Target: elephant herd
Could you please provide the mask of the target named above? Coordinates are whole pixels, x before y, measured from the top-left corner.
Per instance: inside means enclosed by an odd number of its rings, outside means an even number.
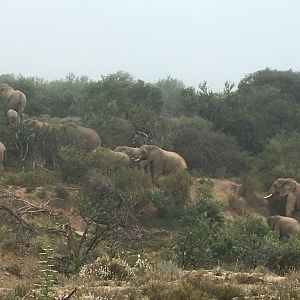
[[[178,171],[182,171],[187,169],[187,165],[183,157],[174,152],[164,150],[154,145],[142,145],[140,148],[136,148],[125,146],[119,146],[114,149],[113,153],[129,162],[138,162],[139,166],[145,170],[151,177],[153,182],[158,185],[160,176],[174,173]],[[8,101],[9,105],[9,109],[6,114],[7,121],[11,125],[15,125],[22,124],[32,132],[33,140],[45,129],[53,127],[49,124],[35,119],[29,118],[25,120],[23,112],[27,102],[25,94],[19,90],[15,90],[7,84],[0,84],[0,92]],[[96,151],[96,148],[101,145],[101,139],[99,135],[94,129],[81,126],[73,122],[69,121],[58,125],[55,129],[58,135],[62,136],[62,140],[67,143],[68,139],[72,139],[76,136],[88,151]],[[4,156],[6,149],[4,144],[0,142],[0,169],[3,170],[3,166]]]
[[[154,145],[143,145],[138,148],[124,146],[119,146],[114,149],[113,153],[127,161],[129,163],[134,162],[138,163],[143,170],[150,175],[154,184],[158,185],[162,175],[166,175],[181,171],[187,170],[187,165],[185,159],[177,153],[164,150]],[[293,217],[293,213],[298,210],[300,211],[300,184],[295,180],[291,178],[278,178],[272,185],[269,191],[269,195],[263,198],[270,199],[275,196],[286,197],[285,217],[277,214],[269,217],[267,221],[271,228],[276,231],[281,236],[288,236],[293,233],[300,232],[300,225],[297,220]],[[9,109],[6,114],[7,120],[10,125],[16,125],[21,123],[32,132],[32,136],[36,137],[43,129],[52,127],[47,123],[31,118],[24,120],[24,112],[27,102],[25,94],[19,90],[15,90],[7,84],[0,84],[0,92],[8,101],[9,105]],[[87,150],[94,151],[101,145],[101,139],[98,133],[93,129],[81,126],[73,122],[66,122],[57,126],[57,131],[66,139],[75,135],[83,142]],[[0,141],[0,170],[4,169],[3,165],[6,148],[4,144]]]

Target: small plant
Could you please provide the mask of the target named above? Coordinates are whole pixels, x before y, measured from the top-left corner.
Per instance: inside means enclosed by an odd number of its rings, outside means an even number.
[[[38,289],[37,290],[37,299],[40,300],[50,300],[54,293],[54,287],[56,280],[56,275],[57,271],[54,270],[53,267],[54,266],[52,262],[53,260],[53,249],[50,248],[50,246],[45,246],[40,254],[41,260],[40,259],[41,270],[41,274],[39,278],[39,283],[36,285]]]
[[[54,175],[48,173],[42,170],[37,170],[39,171],[32,171],[17,175],[11,175],[6,179],[5,183],[9,185],[15,185],[34,189],[38,186],[47,185],[47,184],[51,185],[56,183],[56,179]]]
[[[56,197],[67,200],[68,198],[69,200],[70,195],[69,191],[65,188],[62,186],[57,186],[54,191],[55,191],[56,195]]]
[[[184,207],[189,203],[190,197],[191,178],[189,174],[186,172],[176,172],[178,173],[171,174],[165,177],[162,183],[161,184],[161,188],[166,194],[170,196],[178,207]]]
[[[45,199],[47,197],[47,193],[46,189],[43,188],[41,189],[37,192],[37,197],[41,199]]]
[[[138,258],[135,263],[133,268],[135,272],[143,272],[148,271],[152,269],[152,267],[150,263],[147,259],[142,259],[140,255],[138,255]]]
[[[120,258],[109,258],[106,254],[105,256],[97,258],[93,263],[83,266],[79,272],[79,276],[91,279],[91,278],[95,279],[110,280],[112,279],[117,280],[126,280],[129,276],[133,275],[133,270],[129,267],[128,263],[124,260]]]

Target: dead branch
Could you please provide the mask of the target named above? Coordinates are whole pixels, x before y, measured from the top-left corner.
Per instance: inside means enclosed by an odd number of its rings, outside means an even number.
[[[25,294],[25,296],[21,299],[24,300],[30,295],[32,291],[29,291],[29,292]]]
[[[44,213],[48,215],[50,219],[50,217],[55,217],[59,215],[61,213],[59,212],[55,213],[48,209],[48,205],[49,201],[45,204],[41,204],[38,206],[35,205],[26,200],[25,200],[18,198],[18,200],[26,204],[26,205],[18,209],[18,213],[21,215],[28,214],[33,214]]]
[[[73,291],[67,295],[63,296],[62,300],[67,300],[71,298],[75,293],[77,291],[77,287],[75,287]]]
[[[26,149],[23,159],[22,157],[22,161],[25,161],[26,160],[29,148],[28,142],[26,145]]]
[[[14,212],[14,211],[7,207],[3,205],[0,205],[0,210],[4,210],[10,214],[13,218],[17,220],[18,223],[27,229],[31,229],[31,228],[27,222],[23,219],[22,218],[19,214]]]

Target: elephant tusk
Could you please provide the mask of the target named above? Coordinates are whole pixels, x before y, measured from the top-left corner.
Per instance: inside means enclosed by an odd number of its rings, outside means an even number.
[[[142,160],[140,159],[136,159],[132,158],[130,159],[136,162]]]
[[[270,198],[273,194],[272,193],[268,195],[263,198],[266,199]]]

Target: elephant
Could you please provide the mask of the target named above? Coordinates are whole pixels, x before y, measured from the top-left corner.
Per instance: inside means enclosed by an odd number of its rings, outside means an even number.
[[[130,163],[131,159],[130,158],[126,153],[119,151],[113,151],[113,155],[114,154],[118,157],[127,162]]]
[[[17,111],[13,110],[14,109],[9,109],[7,112],[6,117],[7,115],[7,120],[10,126],[11,125],[16,125],[20,123],[20,119],[18,114]]]
[[[161,175],[166,175],[174,173],[178,171],[182,171],[187,170],[187,166],[186,162],[182,156],[175,152],[167,151],[162,149],[157,146],[151,145],[142,145],[139,149],[137,155],[137,160],[144,159],[148,162],[153,183],[158,184],[158,180]]]
[[[51,124],[34,119],[30,118],[32,119],[28,119],[23,122],[25,126],[31,130],[35,133],[37,134],[41,133],[44,129],[52,127],[49,125]]]
[[[139,168],[143,170],[147,173],[149,173],[150,172],[147,160],[140,160],[138,158],[139,152],[139,148],[130,147],[126,146],[118,146],[113,150],[116,152],[120,152],[125,154],[133,161],[139,160],[139,164]]]
[[[300,208],[300,185],[295,179],[289,178],[279,178],[275,181],[274,181],[269,191],[269,195],[268,195],[263,198],[267,199],[273,196],[274,195],[275,196],[286,197],[286,202],[285,213],[286,217],[292,217],[293,214],[295,210],[299,210]]]
[[[271,216],[267,218],[267,222],[271,228],[271,229],[276,231],[279,235],[279,237],[287,237],[293,234],[300,232],[300,225],[298,221],[296,219],[288,217],[276,215],[275,216]]]
[[[62,136],[63,142],[74,144],[74,142],[78,142],[83,143],[84,145],[88,150],[95,151],[96,148],[101,145],[101,139],[99,135],[94,129],[86,127],[80,126],[73,122],[65,122],[67,123],[60,124],[57,129],[58,129],[58,134],[59,132]],[[77,137],[77,141],[76,140]]]
[[[6,149],[5,145],[1,142],[0,143],[0,170],[3,171],[4,169],[4,161],[5,157]]]
[[[8,99],[9,103],[9,107],[17,112],[20,118],[22,119],[23,114],[27,101],[26,97],[24,93],[18,90],[14,90],[12,87],[5,83],[4,84],[0,84],[0,91],[3,96]]]
[[[113,150],[116,152],[121,152],[126,154],[132,159],[136,159],[138,158],[139,148],[135,148],[126,146],[118,146]]]

